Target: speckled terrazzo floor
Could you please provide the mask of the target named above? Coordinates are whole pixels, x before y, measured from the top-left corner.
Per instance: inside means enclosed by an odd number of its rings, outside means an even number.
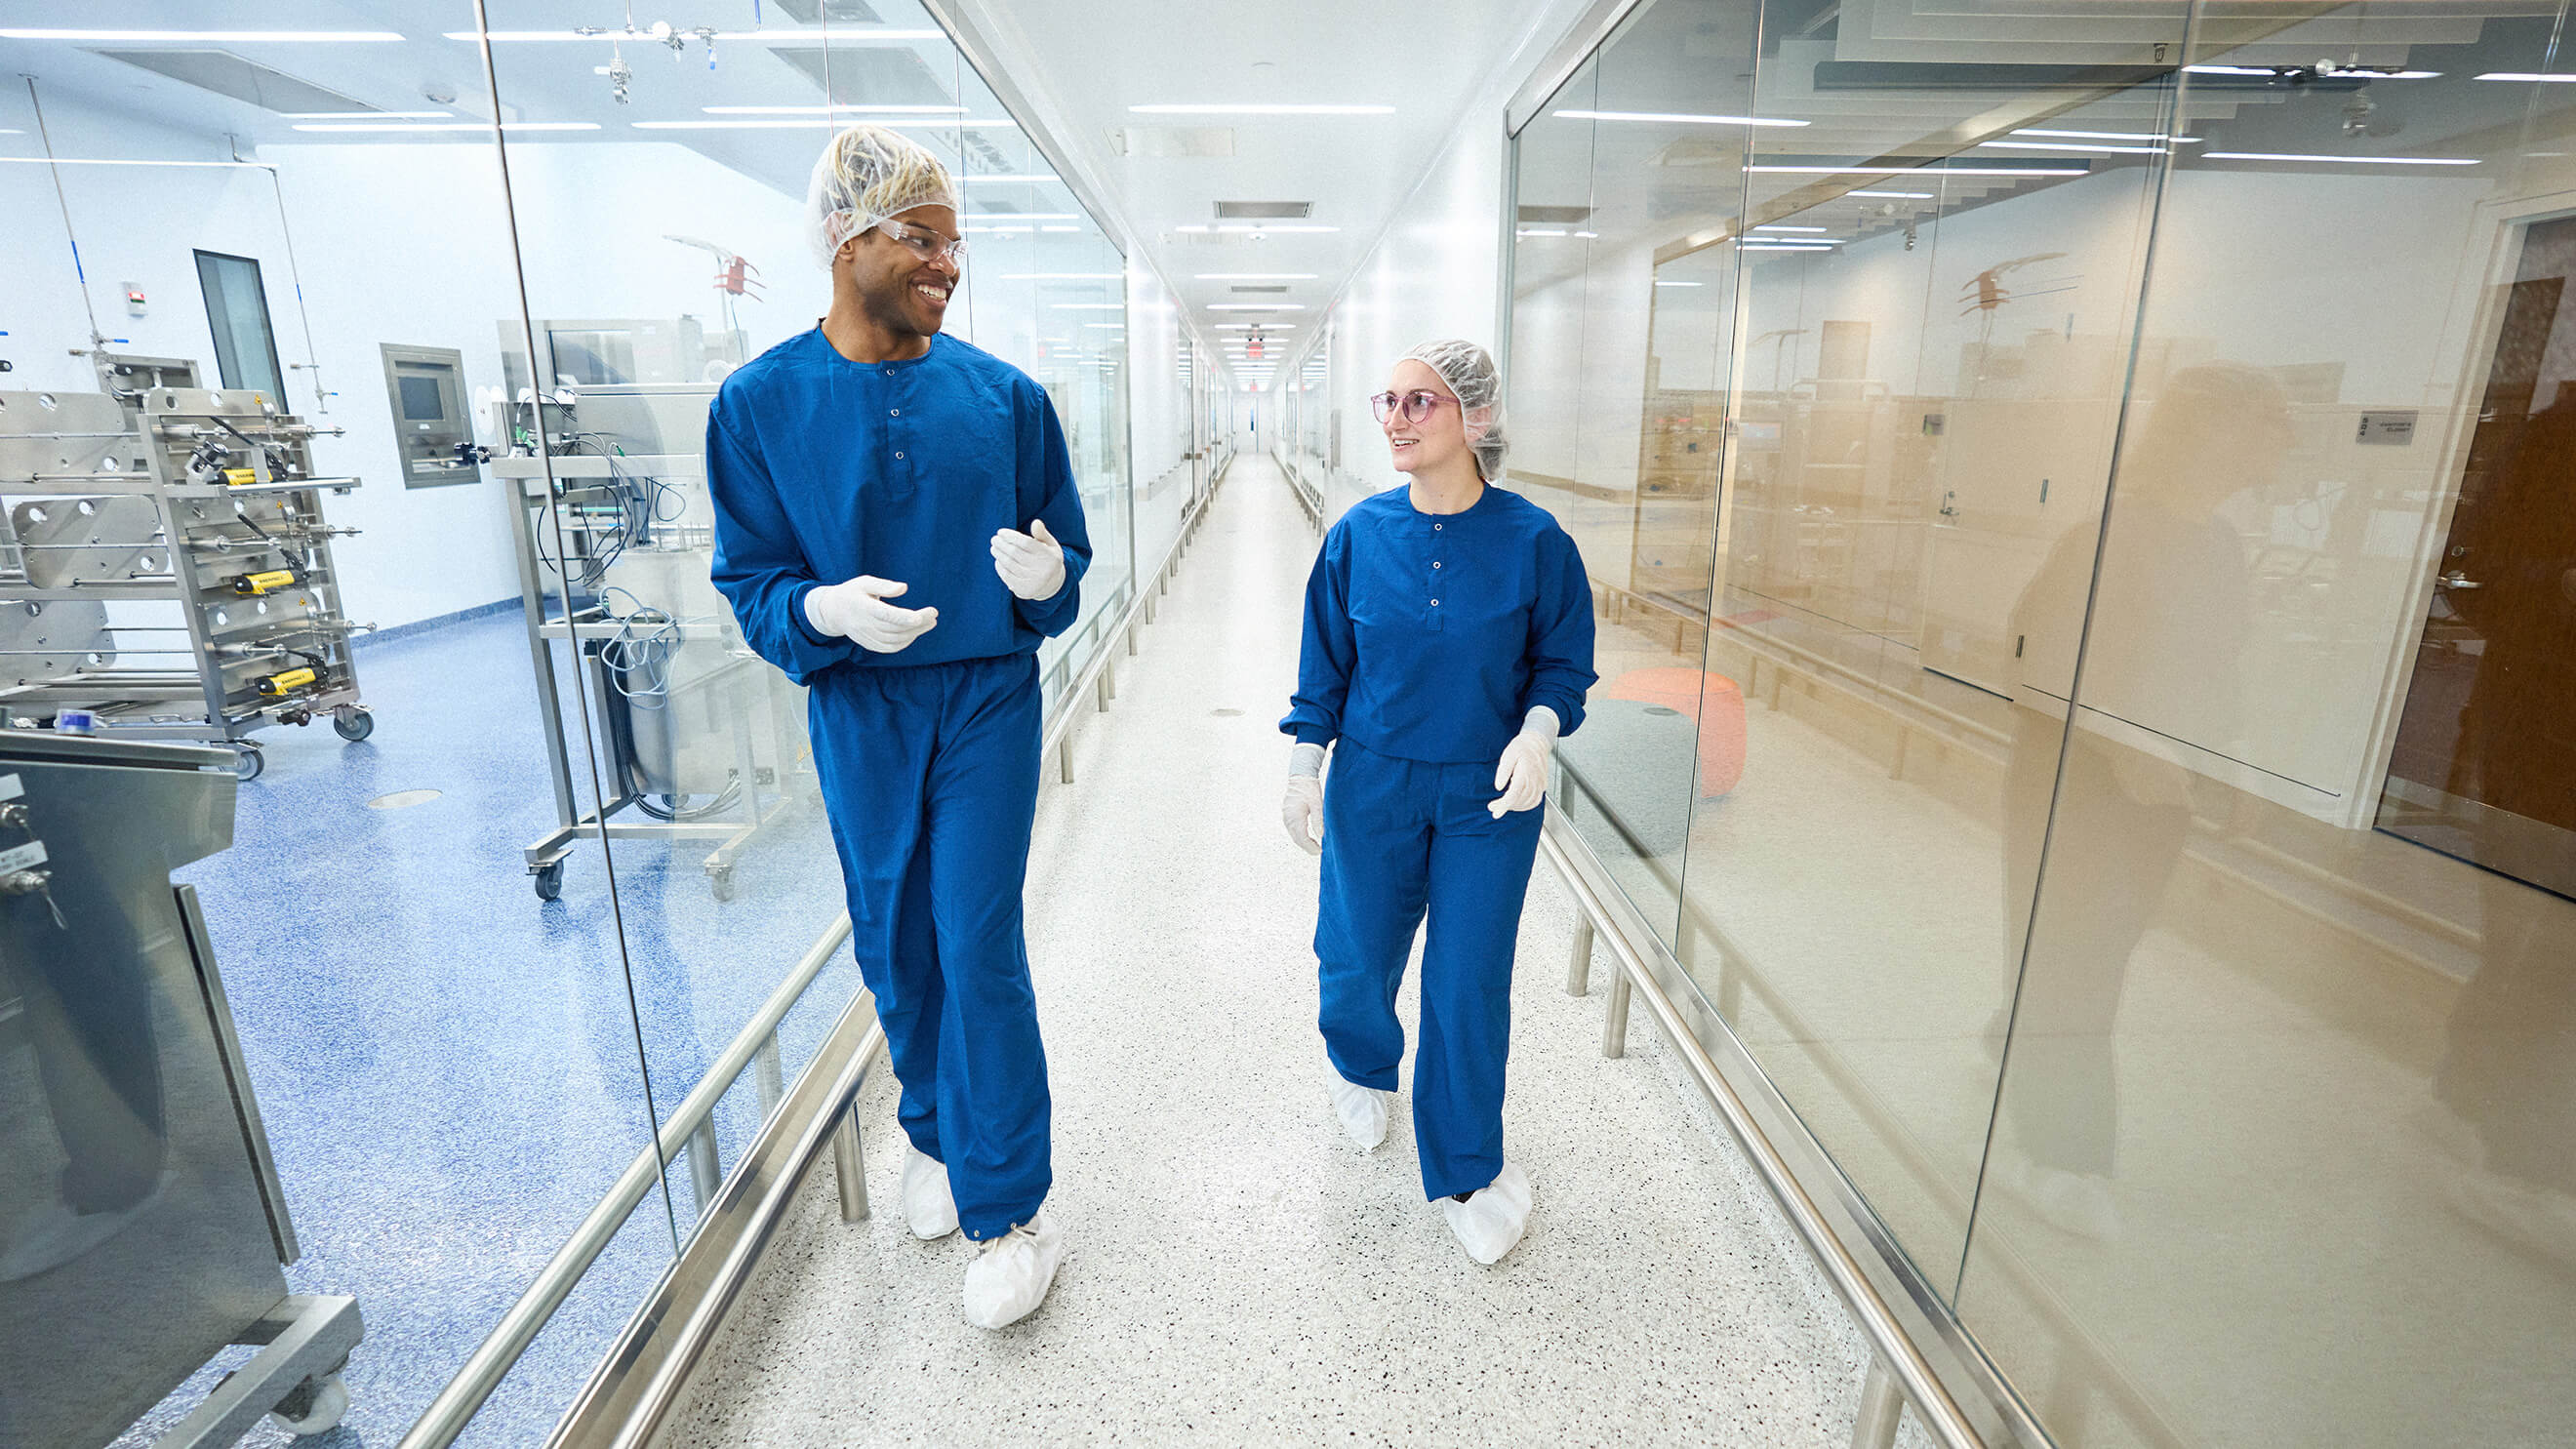
[[[1239,461],[1139,658],[1122,670],[1114,713],[1088,723],[1075,744],[1080,787],[1044,795],[1029,900],[1032,949],[1055,1094],[1056,1194],[1070,1249],[1052,1299],[1035,1317],[998,1335],[968,1328],[958,1309],[964,1242],[916,1243],[893,1210],[901,1146],[883,1073],[863,1098],[876,1217],[843,1226],[820,1172],[663,1436],[669,1446],[925,1443],[1691,1443],[1780,1446],[1847,1444],[1865,1358],[1857,1336],[1734,1150],[1643,1021],[1623,1062],[1598,1055],[1603,968],[1587,1001],[1561,990],[1572,907],[1542,866],[1524,922],[1516,993],[1507,1150],[1531,1172],[1538,1204],[1522,1246],[1492,1269],[1468,1261],[1422,1195],[1404,1118],[1376,1154],[1358,1155],[1332,1125],[1313,1013],[1314,863],[1284,841],[1276,812],[1285,748],[1274,727],[1293,676],[1296,600],[1315,541],[1267,461]]]

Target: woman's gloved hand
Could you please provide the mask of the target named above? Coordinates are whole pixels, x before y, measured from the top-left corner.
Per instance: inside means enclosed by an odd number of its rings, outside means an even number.
[[[905,594],[908,584],[862,575],[839,584],[818,586],[804,594],[803,604],[808,620],[819,633],[847,638],[871,652],[898,653],[937,624],[936,608],[904,609],[882,601]]]
[[[1067,573],[1061,545],[1053,538],[1042,519],[1032,520],[1028,534],[1006,529],[996,532],[990,546],[997,574],[1018,599],[1035,602],[1053,598],[1062,588]]]
[[[1532,809],[1545,798],[1551,749],[1560,729],[1560,721],[1551,708],[1537,705],[1529,711],[1519,734],[1506,745],[1499,761],[1494,783],[1501,795],[1487,806],[1490,814],[1498,820],[1505,814]]]
[[[1301,743],[1292,748],[1291,769],[1282,806],[1283,821],[1292,841],[1309,854],[1320,854],[1323,830],[1321,768],[1325,752],[1322,745]]]

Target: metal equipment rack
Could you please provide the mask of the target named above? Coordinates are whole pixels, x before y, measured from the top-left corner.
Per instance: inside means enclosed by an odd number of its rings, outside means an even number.
[[[322,493],[346,494],[360,479],[317,474],[311,440],[340,432],[313,427],[254,391],[198,389],[190,362],[100,354],[100,393],[0,391],[0,704],[0,724],[51,723],[67,711],[89,711],[100,736],[206,741],[230,748],[241,779],[256,778],[265,762],[252,731],[328,716],[345,740],[366,739],[374,723],[360,695],[330,539],[354,531],[325,521]]]
[[[529,640],[559,825],[524,849],[526,867],[540,900],[560,897],[565,860],[582,837],[716,841],[701,864],[717,900],[732,898],[734,865],[750,840],[797,808],[790,780],[812,768],[802,729],[801,691],[749,649],[730,610],[708,580],[714,542],[698,439],[712,386],[635,384],[582,389],[577,402],[542,403],[541,427],[527,423],[528,404],[496,404],[494,436],[519,440],[519,450],[488,460],[488,472],[507,485]],[[552,645],[570,643],[597,711],[608,776],[600,809],[583,811],[575,787]],[[637,708],[619,654],[637,649],[639,619],[650,620],[648,649],[660,651],[655,705]],[[684,425],[687,451],[666,451],[665,438]],[[611,593],[627,598],[628,613],[612,608]]]

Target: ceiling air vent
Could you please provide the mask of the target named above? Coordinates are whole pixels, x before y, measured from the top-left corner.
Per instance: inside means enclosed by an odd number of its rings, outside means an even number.
[[[1215,203],[1215,217],[1220,220],[1289,220],[1306,219],[1311,215],[1312,202],[1285,202],[1219,201]]]
[[[1230,289],[1233,294],[1285,294],[1291,289],[1284,285],[1234,285]]]
[[[808,26],[822,23],[879,24],[883,18],[864,0],[775,0],[779,8],[800,23]]]
[[[377,109],[347,96],[298,79],[222,50],[97,50],[95,54],[279,113],[359,112]]]
[[[1588,206],[1560,205],[1525,205],[1517,206],[1517,221],[1524,223],[1547,224],[1574,224],[1587,220],[1594,209]]]

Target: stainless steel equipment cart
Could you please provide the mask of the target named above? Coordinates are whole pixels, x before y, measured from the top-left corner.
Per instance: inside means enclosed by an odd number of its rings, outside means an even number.
[[[495,436],[519,440],[517,452],[489,459],[487,472],[508,486],[529,639],[558,810],[559,826],[525,849],[526,866],[541,900],[560,896],[565,859],[579,838],[711,840],[703,868],[718,901],[732,897],[735,862],[749,841],[798,806],[813,778],[802,690],[747,647],[730,607],[710,582],[714,527],[705,489],[702,439],[713,386],[629,384],[582,389],[576,400],[544,402],[541,428],[528,403],[497,405]],[[598,727],[606,797],[599,811],[581,810],[555,681],[554,640],[574,649]]]
[[[163,1449],[230,1445],[268,1413],[297,1434],[334,1426],[349,1401],[338,1375],[363,1332],[354,1298],[291,1294],[282,1269],[299,1251],[196,892],[171,885],[170,869],[229,847],[237,785],[222,749],[0,728],[0,1449],[90,1449],[111,1442],[229,1344],[265,1345],[159,1442]]]
[[[325,434],[253,391],[194,388],[191,365],[178,360],[100,356],[101,393],[0,391],[0,723],[50,723],[67,711],[90,712],[98,735],[127,738],[204,740],[228,747],[241,779],[256,778],[264,764],[253,730],[329,717],[344,739],[363,740],[374,726],[360,695],[330,539],[350,531],[327,523],[321,498],[358,487],[359,479],[318,474],[311,440]]]

